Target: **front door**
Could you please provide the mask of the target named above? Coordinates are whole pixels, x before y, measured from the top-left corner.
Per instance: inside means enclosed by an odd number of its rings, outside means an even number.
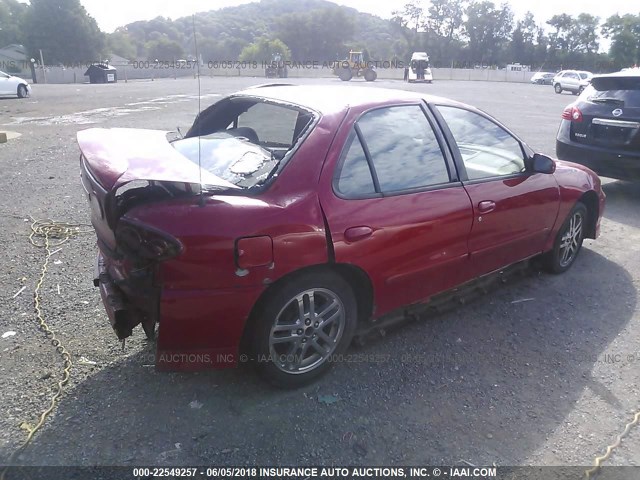
[[[479,112],[451,106],[438,106],[437,110],[444,119],[453,139],[452,145],[463,179],[464,186],[470,197],[474,210],[472,231],[469,241],[470,260],[474,275],[485,274],[542,252],[543,246],[553,226],[559,206],[559,187],[553,175],[531,172],[527,167],[523,145],[504,128]]]

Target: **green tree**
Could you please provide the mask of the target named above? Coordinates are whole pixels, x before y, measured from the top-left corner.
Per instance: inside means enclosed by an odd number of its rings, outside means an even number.
[[[295,13],[283,16],[275,22],[276,36],[282,40],[291,50],[292,59],[299,61],[323,61],[334,60],[338,56],[344,53],[346,42],[352,38],[354,27],[353,21],[340,7],[328,7],[323,9],[315,10],[305,13]]]
[[[393,17],[391,21],[395,28],[395,31],[402,35],[407,45],[406,49],[407,53],[420,49],[420,31],[424,31],[425,23],[425,11],[420,5],[418,1],[411,1],[404,5],[403,10],[397,10],[392,12]]]
[[[0,0],[0,48],[12,44],[22,44],[24,40],[23,37],[23,25],[25,14],[27,9],[27,5],[16,0]]]
[[[559,15],[554,15],[547,23],[556,30],[549,35],[550,45],[555,49],[570,52],[574,50],[575,39],[570,38],[574,29],[574,19],[569,15],[564,13]]]
[[[599,43],[598,31],[599,19],[590,14],[582,13],[575,18],[567,14],[556,15],[546,22],[555,29],[549,36],[549,60],[557,66],[561,68],[574,67],[588,69],[598,68],[603,59],[597,54]]]
[[[107,35],[107,53],[111,54],[115,54],[130,60],[137,58],[138,54],[136,44],[126,29],[126,28],[121,27],[114,32]]]
[[[539,41],[539,33],[543,33],[536,23],[533,14],[527,11],[523,18],[516,23],[516,27],[513,32],[509,48],[510,57],[509,61],[521,63],[527,65],[532,65],[536,64],[536,42]]]
[[[42,50],[46,64],[64,63],[66,64],[82,62],[100,61],[104,45],[104,37],[96,22],[86,11],[79,0],[32,0],[26,14],[24,28],[25,43],[30,52],[31,56],[38,58],[38,51]]]
[[[432,0],[428,9],[428,15],[425,23],[427,27],[439,36],[443,38],[452,39],[459,33],[463,23],[464,12],[466,7],[464,0]]]
[[[173,40],[171,40],[165,37],[161,37],[147,43],[147,59],[151,61],[171,61],[180,59],[183,55],[184,50],[181,44]]]
[[[470,4],[467,10],[467,20],[465,24],[465,28],[468,39],[469,60],[473,62],[488,63],[497,63],[500,59],[500,53],[510,36],[513,26],[513,14],[508,4],[504,3],[500,8],[496,8],[493,2],[486,0],[480,2],[476,1]]]
[[[534,50],[533,63],[541,68],[547,63],[548,59],[549,40],[547,36],[545,35],[544,31],[541,27],[538,31],[536,38],[536,44]]]
[[[270,40],[263,37],[257,41],[246,46],[242,51],[238,57],[239,61],[254,61],[258,62],[271,61],[273,55],[277,54],[281,56],[281,60],[289,60],[291,57],[290,49],[279,39]]]
[[[509,50],[511,59],[512,62],[516,62],[526,64],[528,63],[525,59],[527,55],[527,46],[525,42],[523,30],[520,22],[518,22],[515,29],[512,33],[512,37]]]
[[[462,33],[462,27],[464,20],[464,13],[466,6],[466,0],[431,0],[425,25],[429,33],[430,43],[428,46],[428,51],[432,59],[438,62],[444,62],[451,61],[456,56],[452,48],[452,46]]]
[[[599,47],[598,36],[597,30],[599,25],[599,18],[587,13],[580,13],[574,22],[571,34],[576,38],[576,50],[588,54],[597,52]]]
[[[622,17],[616,14],[608,18],[602,27],[602,35],[612,40],[609,54],[616,68],[620,68],[629,67],[640,63],[640,15],[627,14]]]

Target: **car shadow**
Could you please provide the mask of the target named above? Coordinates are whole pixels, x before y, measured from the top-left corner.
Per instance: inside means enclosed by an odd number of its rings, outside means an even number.
[[[640,227],[640,214],[638,214],[638,208],[640,205],[640,182],[618,181],[613,181],[608,183],[603,183],[603,190],[607,196],[604,216],[608,219],[627,225],[635,227]]]
[[[406,325],[362,347],[352,346],[328,375],[308,387],[291,391],[278,390],[263,384],[249,368],[193,374],[161,373],[145,366],[150,353],[142,351],[102,369],[66,393],[54,415],[18,460],[22,465],[346,465],[459,464],[461,458],[480,465],[517,465],[542,446],[564,420],[587,388],[613,406],[620,401],[610,389],[590,372],[605,361],[608,345],[628,323],[636,307],[637,293],[628,271],[586,247],[569,273],[555,276],[529,270],[525,278],[515,278],[473,302],[445,313]],[[625,302],[610,302],[614,295],[625,297]]]

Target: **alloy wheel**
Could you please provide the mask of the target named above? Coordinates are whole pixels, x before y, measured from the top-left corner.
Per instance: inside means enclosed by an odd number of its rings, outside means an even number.
[[[344,305],[339,297],[333,292],[327,289],[317,288],[303,291],[290,300],[279,312],[271,329],[269,337],[269,351],[273,364],[280,370],[288,374],[302,374],[310,371],[325,363],[335,351],[345,331],[346,318]]]
[[[562,237],[558,251],[559,259],[559,263],[562,268],[572,263],[580,248],[583,232],[584,217],[580,211],[576,211],[572,216]]]

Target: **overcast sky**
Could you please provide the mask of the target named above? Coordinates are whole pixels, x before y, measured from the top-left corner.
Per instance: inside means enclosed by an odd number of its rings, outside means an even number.
[[[147,20],[160,16],[168,17],[173,19],[199,12],[252,2],[248,0],[175,0],[80,0],[90,15],[94,17],[103,31],[111,32],[116,28],[138,20]],[[554,0],[511,0],[509,2],[517,17],[522,17],[527,10],[531,10],[539,24],[544,22],[555,14],[566,13],[574,15],[584,12],[590,13],[604,19],[616,13],[632,13],[637,14],[640,9],[637,0],[585,0],[565,2]],[[393,10],[401,9],[407,0],[387,0],[383,2],[368,0],[334,0],[335,3],[351,7],[389,19]],[[499,5],[503,0],[494,0]]]

